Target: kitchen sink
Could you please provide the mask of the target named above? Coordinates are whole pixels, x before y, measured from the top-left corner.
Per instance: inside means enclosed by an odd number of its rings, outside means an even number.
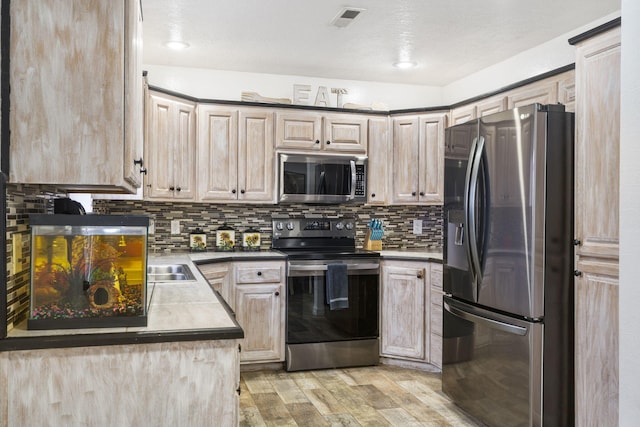
[[[169,265],[152,265],[148,266],[148,271],[147,278],[148,282],[175,281],[182,281],[195,280],[195,279],[189,267],[184,264],[173,264]]]

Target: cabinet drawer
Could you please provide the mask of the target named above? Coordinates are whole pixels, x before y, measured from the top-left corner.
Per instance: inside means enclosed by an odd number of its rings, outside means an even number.
[[[432,290],[434,288],[442,290],[443,285],[442,274],[443,276],[442,264],[432,264],[431,267],[430,277]]]
[[[235,274],[235,283],[238,284],[275,283],[281,283],[284,279],[284,264],[267,265],[255,263],[257,264],[237,266]]]

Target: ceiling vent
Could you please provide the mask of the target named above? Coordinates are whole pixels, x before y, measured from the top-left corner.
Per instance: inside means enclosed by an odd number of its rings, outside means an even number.
[[[351,24],[362,12],[366,10],[366,9],[350,7],[345,7],[336,15],[330,23],[335,26],[339,28],[343,28]]]

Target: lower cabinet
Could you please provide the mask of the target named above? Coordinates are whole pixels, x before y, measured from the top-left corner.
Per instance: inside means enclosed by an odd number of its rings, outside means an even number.
[[[197,266],[199,270],[208,282],[211,287],[220,294],[230,307],[233,310],[235,310],[235,300],[233,296],[233,288],[231,285],[230,268],[230,264],[225,262],[226,263],[216,263],[202,264]]]
[[[267,262],[234,262],[234,286],[236,319],[244,331],[245,337],[242,342],[242,349],[240,355],[240,363],[271,362],[284,361],[285,293],[285,263],[281,261]]]
[[[384,260],[382,264],[381,305],[381,325],[380,329],[381,347],[381,356],[390,358],[429,363],[441,367],[442,328],[442,265],[425,262]]]

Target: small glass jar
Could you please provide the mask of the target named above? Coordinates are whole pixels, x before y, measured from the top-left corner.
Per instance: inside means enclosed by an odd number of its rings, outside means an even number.
[[[226,222],[216,230],[216,249],[219,251],[233,251],[235,244],[235,230],[230,226]]]
[[[242,233],[242,244],[243,250],[248,251],[256,251],[260,250],[261,238],[259,229],[249,228]]]

